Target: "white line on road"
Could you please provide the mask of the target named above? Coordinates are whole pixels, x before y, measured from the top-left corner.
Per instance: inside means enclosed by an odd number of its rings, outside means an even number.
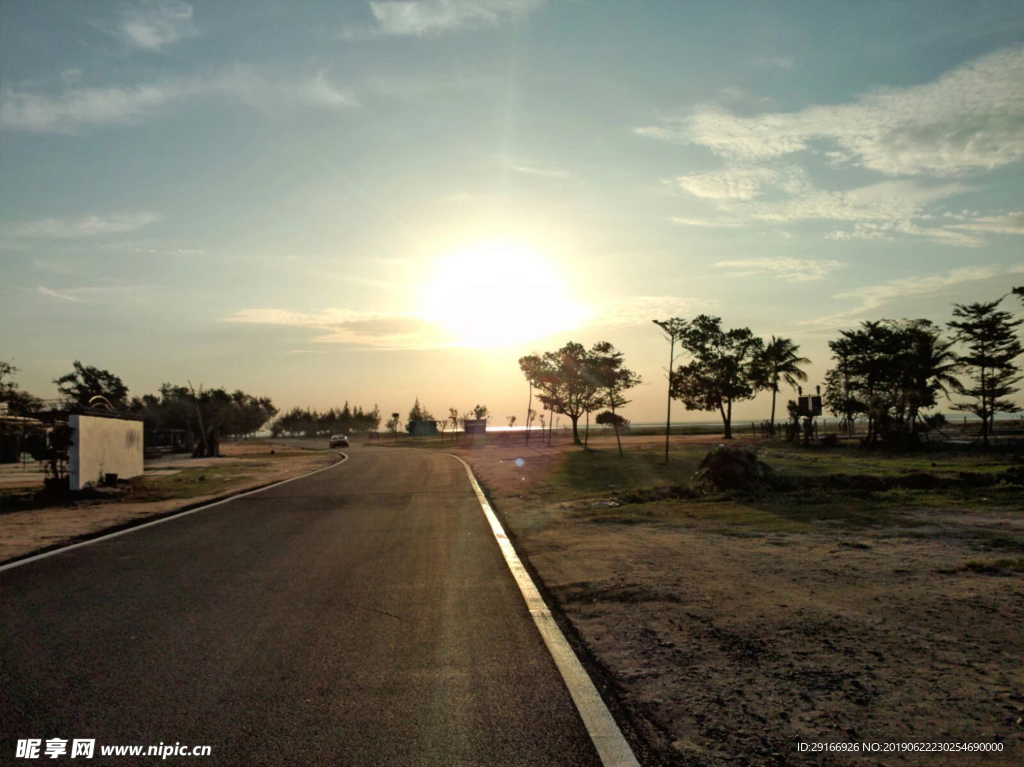
[[[306,474],[284,480],[253,490],[242,493],[202,506],[166,516],[159,519],[126,528],[118,531],[52,550],[9,563],[0,566],[0,572],[11,569],[75,549],[103,541],[176,519],[248,496],[268,490],[330,469],[342,464],[348,460],[348,455],[339,451],[331,451],[342,456],[342,460],[323,468],[315,470]]]
[[[590,678],[561,631],[489,504],[469,465],[459,456],[449,454],[464,465],[479,502],[490,524],[494,536],[527,604],[530,613],[557,666],[605,767],[640,767],[629,745]]]

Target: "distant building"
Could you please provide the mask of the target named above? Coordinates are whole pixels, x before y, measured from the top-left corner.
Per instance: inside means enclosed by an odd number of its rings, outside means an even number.
[[[429,420],[431,421],[410,421],[407,426],[407,430],[411,436],[438,436],[437,421]]]

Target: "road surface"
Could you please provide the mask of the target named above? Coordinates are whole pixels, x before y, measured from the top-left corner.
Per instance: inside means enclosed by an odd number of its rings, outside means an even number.
[[[16,738],[94,738],[99,745],[210,745],[211,757],[169,757],[165,763],[269,765],[600,765],[598,756],[499,550],[461,464],[448,456],[416,451],[353,447],[348,462],[306,478],[197,513],[0,572],[0,763],[34,763],[14,759]],[[161,759],[119,757],[110,764],[154,764]],[[79,763],[65,755],[46,764]]]

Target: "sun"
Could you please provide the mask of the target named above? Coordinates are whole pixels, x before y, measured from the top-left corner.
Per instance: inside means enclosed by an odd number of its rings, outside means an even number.
[[[576,327],[585,315],[585,309],[571,300],[565,281],[549,259],[522,245],[498,241],[478,244],[444,258],[436,264],[422,301],[421,316],[447,331],[459,346],[496,347],[517,345]]]

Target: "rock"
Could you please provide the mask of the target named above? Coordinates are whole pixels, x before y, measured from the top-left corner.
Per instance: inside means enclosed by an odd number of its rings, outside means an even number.
[[[617,501],[611,500],[605,501],[599,501],[592,504],[592,508],[598,509],[618,507],[620,505]]]
[[[693,480],[707,488],[722,491],[750,492],[762,489],[772,481],[774,473],[770,466],[757,458],[756,450],[749,446],[719,445],[708,453],[701,462]]]

